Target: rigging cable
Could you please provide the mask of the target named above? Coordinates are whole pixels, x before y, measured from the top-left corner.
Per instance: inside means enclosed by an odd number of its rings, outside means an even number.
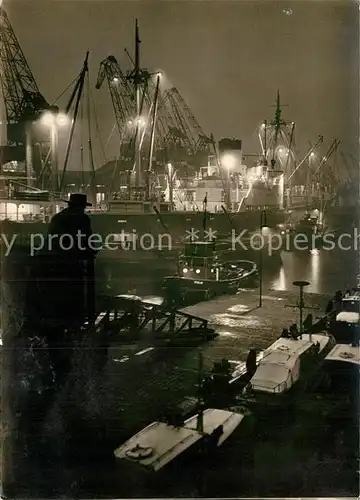
[[[60,93],[60,95],[52,102],[52,106],[56,105],[56,104],[64,95],[74,84],[78,79],[79,76],[77,75],[70,84],[66,87],[64,91]]]
[[[83,99],[81,99],[80,108],[80,181],[82,189],[84,189],[86,185],[84,175],[84,155],[83,136],[83,127],[82,127],[84,115],[84,106]]]
[[[104,145],[100,131],[99,122],[96,110],[95,101],[92,93],[90,85],[88,88],[89,96],[90,100],[92,104],[92,109],[94,121],[96,132],[97,137],[99,138],[100,146],[101,151],[104,163],[106,163],[107,159],[105,151],[105,145]],[[114,126],[108,140],[109,140],[111,136],[116,125],[115,123]]]

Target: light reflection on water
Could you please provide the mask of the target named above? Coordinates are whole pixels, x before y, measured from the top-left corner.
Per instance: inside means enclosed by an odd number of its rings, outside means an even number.
[[[338,250],[330,251],[319,250],[311,254],[303,252],[294,253],[290,252],[282,252],[283,265],[274,269],[265,268],[263,272],[263,291],[266,295],[266,290],[271,289],[282,291],[294,290],[293,281],[301,279],[311,282],[306,291],[312,293],[329,293],[333,294],[336,290],[340,290],[355,286],[357,282],[356,277],[358,273],[358,253]],[[107,269],[106,278],[98,279],[99,287],[113,295],[130,293],[136,295],[153,295],[158,296],[162,295],[161,283],[164,277],[170,274],[168,265],[162,269],[158,265],[155,270],[147,263],[141,262],[132,264],[115,261]],[[112,283],[111,289],[105,282],[110,279]],[[174,272],[177,267],[174,263]]]
[[[327,251],[319,250],[312,253],[290,253],[284,252],[282,255],[283,263],[283,267],[274,274],[268,275],[266,280],[268,285],[275,290],[293,290],[293,281],[301,279],[309,281],[310,285],[305,290],[310,293],[334,293],[334,291],[344,289],[355,286],[358,267],[358,253],[347,251]]]

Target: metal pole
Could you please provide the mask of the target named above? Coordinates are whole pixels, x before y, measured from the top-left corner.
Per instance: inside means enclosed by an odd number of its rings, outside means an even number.
[[[262,247],[260,248],[259,257],[259,298],[259,307],[262,307],[262,282],[263,278],[262,273],[263,275],[262,251]]]
[[[51,163],[52,185],[52,190],[55,197],[59,187],[58,184],[58,131],[56,123],[51,124]]]
[[[262,299],[263,279],[263,247],[261,243],[261,247],[259,253],[259,303],[259,307],[262,307]],[[260,234],[262,237],[262,230],[265,223],[265,212],[263,209],[260,214]],[[261,238],[261,242],[262,244],[262,240]]]
[[[135,155],[136,171],[135,169],[136,178],[135,183],[136,187],[140,187],[142,182],[141,159],[141,147],[140,142],[141,138],[140,123],[140,90],[139,85],[137,85],[136,92],[136,108],[137,124],[136,128],[135,151]]]
[[[300,336],[302,336],[303,332],[303,308],[304,304],[303,299],[303,286],[300,286],[300,300],[299,304],[300,322]]]
[[[203,356],[201,351],[199,351],[199,355],[198,362],[199,363],[198,370],[198,411],[197,426],[196,430],[201,433],[205,432],[204,431],[203,426],[203,404],[202,395],[203,373]]]
[[[32,137],[31,122],[26,124],[25,131],[26,143],[25,150],[25,163],[26,169],[27,187],[30,187],[32,182],[33,162],[33,150]]]
[[[142,183],[142,177],[141,154],[141,135],[140,124],[141,102],[141,96],[140,73],[140,44],[141,42],[139,36],[138,20],[136,18],[135,29],[135,57],[134,80],[135,88],[136,110],[136,118],[137,122],[136,126],[135,147],[135,186],[140,187]]]
[[[227,173],[227,208],[230,212],[232,210],[231,193],[231,181],[230,172],[230,168],[226,167]]]
[[[309,285],[311,283],[307,281],[299,280],[301,281],[294,281],[293,284],[294,285],[299,287],[299,303],[300,321],[300,325],[299,330],[300,328],[300,336],[302,336],[303,332],[303,318],[304,298],[303,291],[304,287]],[[309,336],[310,342],[311,340],[311,332],[310,330]]]

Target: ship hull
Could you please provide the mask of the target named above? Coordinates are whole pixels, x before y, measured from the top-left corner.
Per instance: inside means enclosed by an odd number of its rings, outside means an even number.
[[[161,238],[154,243],[162,244],[167,243],[167,235],[171,236],[173,244],[184,240],[184,237],[189,236],[189,232],[200,234],[204,225],[204,214],[201,212],[174,212],[170,213],[158,214],[154,213],[148,214],[107,213],[90,215],[92,224],[93,232],[101,234],[112,234],[123,231],[127,233],[135,233],[139,238],[143,235],[151,235],[156,238]],[[214,235],[226,233],[231,236],[233,232],[238,233],[245,229],[249,231],[257,229],[261,224],[261,210],[249,210],[249,211],[234,213],[230,215],[223,213],[208,213],[206,217],[206,225],[207,231],[213,231]],[[285,211],[270,211],[267,215],[267,225],[274,228],[285,221]]]
[[[188,212],[154,213],[100,212],[89,213],[91,220],[93,231],[100,234],[116,234],[122,230],[130,233],[134,231],[140,235],[145,234],[151,234],[155,236],[168,233],[175,237],[183,237],[186,231],[202,229],[205,215],[201,212]],[[217,213],[207,213],[206,220],[206,225],[209,230],[217,231],[222,234],[225,232],[231,235],[233,230],[241,232],[243,229],[254,230],[261,225],[261,210],[254,209],[241,212],[233,213],[229,215],[221,212]],[[14,234],[46,233],[47,224],[42,222],[18,221],[5,220],[1,224]],[[268,210],[267,215],[267,226],[274,228],[285,221],[285,210]]]
[[[103,244],[109,243],[112,249],[107,249],[106,254],[108,259],[119,258],[125,261],[134,259],[135,254],[142,259],[152,259],[156,256],[166,258],[177,255],[177,250],[188,240],[203,237],[204,214],[200,212],[177,212],[160,214],[152,213],[146,214],[142,213],[134,214],[104,212],[106,213],[90,213],[93,233],[98,234]],[[244,230],[251,232],[257,229],[261,224],[261,210],[250,210],[249,211],[234,213],[230,215],[223,213],[207,214],[206,227],[212,238],[228,236],[226,238],[237,237]],[[10,241],[15,235],[16,239],[15,244],[27,248],[31,251],[33,247],[38,247],[45,244],[43,237],[47,234],[48,224],[41,222],[21,222],[5,220],[0,223],[1,227],[1,233]],[[285,212],[281,210],[267,211],[267,225],[274,228],[285,222]],[[124,251],[120,244],[116,245],[124,236],[131,243],[129,251]],[[250,253],[246,252],[245,258],[252,260]],[[236,257],[240,254],[236,251]],[[240,247],[236,249],[240,252]]]

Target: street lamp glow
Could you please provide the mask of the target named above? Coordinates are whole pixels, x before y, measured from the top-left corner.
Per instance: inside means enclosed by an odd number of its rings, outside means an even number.
[[[47,112],[46,112],[42,115],[41,120],[42,124],[48,127],[58,126],[60,127],[68,125],[70,122],[70,120],[66,114],[62,113],[56,113],[56,114],[49,111]]]
[[[60,126],[60,127],[68,125],[70,122],[69,117],[64,113],[59,113],[55,115],[55,119],[56,125]]]
[[[139,119],[138,117],[137,123],[139,127],[141,127],[145,126],[145,119],[140,117]]]
[[[231,169],[235,167],[236,163],[236,159],[234,155],[230,154],[226,154],[222,156],[221,161],[222,166],[228,169]]]
[[[43,114],[41,118],[41,121],[43,125],[50,127],[54,124],[54,117],[53,113],[49,112],[47,112]]]
[[[114,77],[113,80],[114,83],[118,83],[119,82],[119,78],[118,77]]]
[[[283,149],[281,147],[279,150],[280,155],[281,154],[283,153]]]
[[[311,152],[310,156],[312,159],[315,155],[315,153],[313,152]]]

